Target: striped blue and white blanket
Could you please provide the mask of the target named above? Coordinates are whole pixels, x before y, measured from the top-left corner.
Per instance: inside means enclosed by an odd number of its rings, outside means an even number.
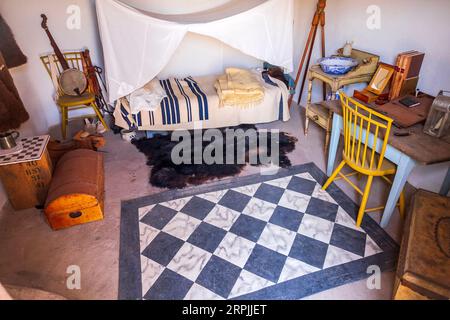
[[[171,78],[160,82],[168,97],[163,100],[159,108],[152,112],[141,112],[135,115],[131,113],[127,99],[120,100],[114,114],[117,126],[128,129],[155,131],[171,131],[179,129],[216,128],[246,124],[266,123],[279,120],[286,121],[290,118],[287,103],[289,93],[285,85],[281,81],[261,75],[261,82],[265,89],[265,97],[262,103],[252,108],[220,107],[220,101],[214,86],[218,76],[210,76],[194,78],[190,77],[182,79]]]

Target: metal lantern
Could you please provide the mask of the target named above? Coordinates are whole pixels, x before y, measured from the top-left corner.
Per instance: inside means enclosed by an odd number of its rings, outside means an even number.
[[[441,91],[438,96],[434,101],[432,105],[425,125],[424,132],[425,133],[434,137],[440,138],[450,133],[450,97],[449,95],[450,91]]]

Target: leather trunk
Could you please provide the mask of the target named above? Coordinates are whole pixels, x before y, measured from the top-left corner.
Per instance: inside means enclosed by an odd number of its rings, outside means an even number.
[[[104,201],[104,163],[103,154],[91,150],[79,149],[65,154],[59,161],[55,171],[48,195],[45,208],[45,214],[50,225],[54,230],[58,230],[85,223],[97,221],[103,219]]]

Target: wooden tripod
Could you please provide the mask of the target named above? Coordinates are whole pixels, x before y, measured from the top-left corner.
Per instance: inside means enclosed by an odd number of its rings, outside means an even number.
[[[319,25],[320,23],[321,29],[321,43],[322,57],[325,57],[325,23],[326,21],[325,16],[326,0],[318,0],[317,6],[312,23],[311,28],[305,47],[300,63],[295,82],[295,88],[297,88],[300,77],[304,68],[305,62],[306,59],[306,65],[304,74],[299,95],[299,102],[300,102],[304,88],[314,46]],[[326,84],[323,84],[323,91],[324,101],[326,98]],[[294,98],[292,94],[289,101],[289,105],[290,107]]]

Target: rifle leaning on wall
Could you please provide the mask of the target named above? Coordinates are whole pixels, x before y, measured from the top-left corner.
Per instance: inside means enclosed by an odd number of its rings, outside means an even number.
[[[90,51],[87,49],[82,52],[83,62],[83,68],[85,72],[88,79],[89,86],[91,87],[96,98],[96,102],[99,108],[109,114],[113,114],[103,94],[102,88],[100,84],[99,77],[106,92],[107,89],[101,77],[103,70],[99,67],[93,65],[90,55]]]

